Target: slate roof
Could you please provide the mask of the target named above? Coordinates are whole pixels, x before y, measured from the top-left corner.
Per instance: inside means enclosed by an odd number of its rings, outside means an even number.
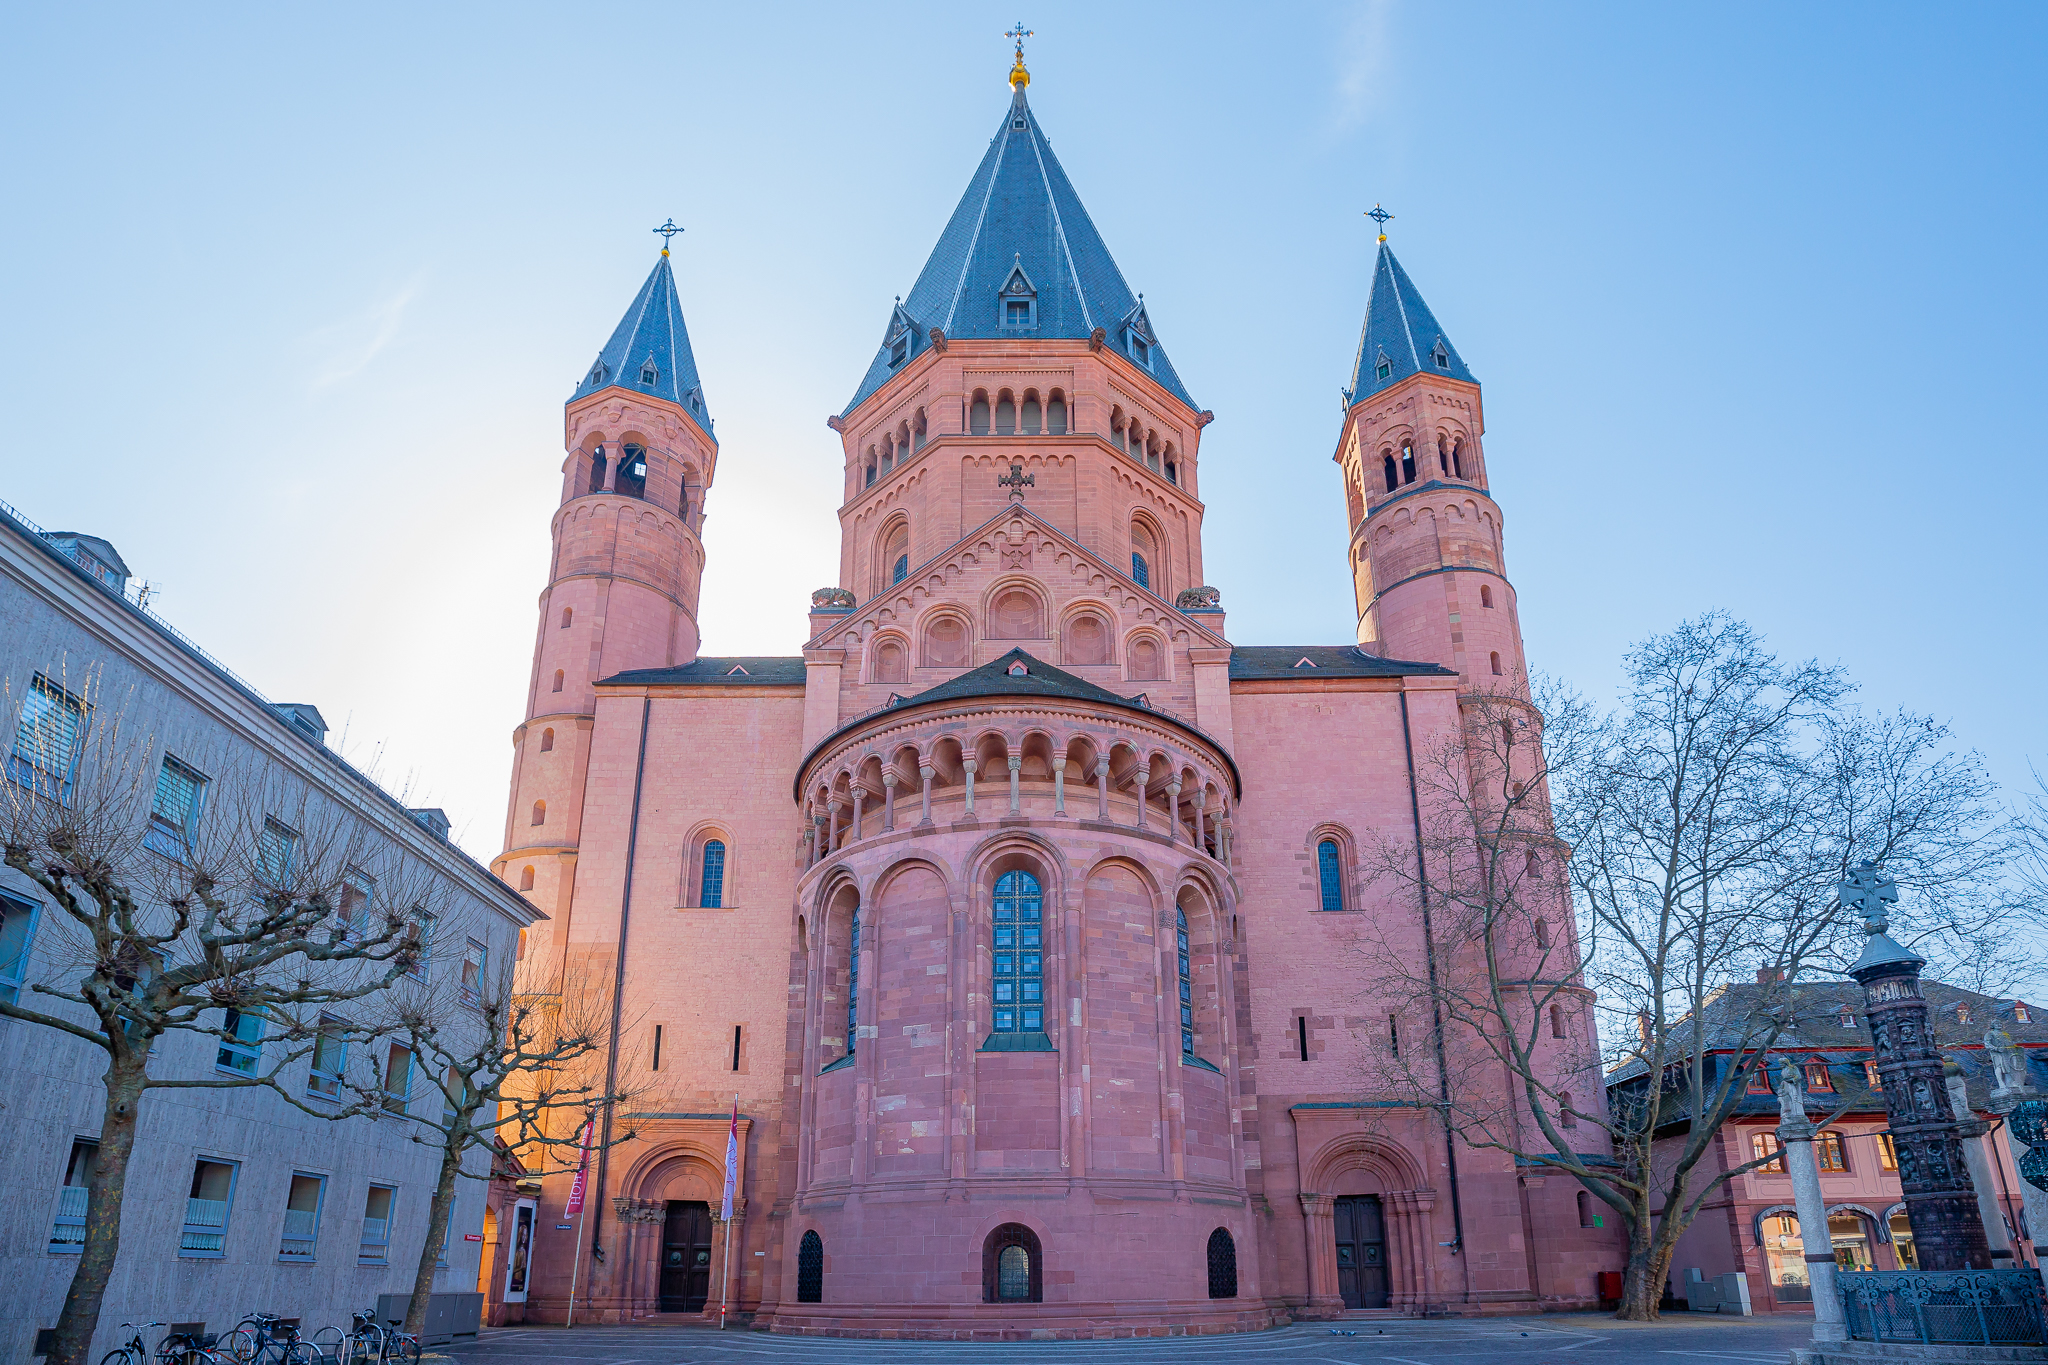
[[[690,663],[675,667],[628,670],[600,680],[599,685],[723,684],[760,686],[803,685],[806,680],[806,664],[802,656],[729,656],[725,657],[700,657]]]
[[[1454,671],[1432,663],[1390,659],[1376,656],[1354,646],[1233,646],[1228,675],[1233,680],[1330,677],[1456,676]],[[1311,666],[1302,666],[1301,660],[1308,659]]]
[[[580,379],[569,401],[575,401],[610,386],[661,398],[685,408],[710,435],[712,424],[676,290],[668,253],[664,251],[589,371]],[[642,382],[643,367],[651,360],[656,372],[653,383]]]
[[[986,153],[906,299],[891,313],[881,346],[845,411],[849,413],[913,357],[930,347],[929,330],[938,326],[949,339],[1031,338],[1086,339],[1097,326],[1106,330],[1108,344],[1127,354],[1124,330],[1136,319],[1150,332],[1150,323],[1073,188],[1019,86]],[[1036,292],[1036,326],[1021,331],[1000,327],[998,294],[1018,267]],[[1153,333],[1151,373],[1175,398],[1196,407]],[[899,315],[912,331],[908,355],[898,366],[890,364]]]
[[[1476,384],[1477,382],[1388,246],[1381,241],[1353,372],[1346,394],[1346,408],[1423,370]],[[1434,352],[1441,342],[1447,363],[1435,364]],[[1382,358],[1389,364],[1389,374],[1382,379],[1377,371]]]

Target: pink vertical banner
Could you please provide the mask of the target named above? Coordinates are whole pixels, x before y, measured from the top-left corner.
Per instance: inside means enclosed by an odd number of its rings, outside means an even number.
[[[565,1216],[574,1216],[580,1214],[584,1208],[588,1175],[588,1156],[592,1132],[593,1120],[586,1120],[580,1139],[579,1163],[565,1209]]]

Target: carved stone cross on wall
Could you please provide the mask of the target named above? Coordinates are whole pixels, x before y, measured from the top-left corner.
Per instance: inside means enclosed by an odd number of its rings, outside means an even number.
[[[1024,497],[1023,489],[1028,486],[1035,487],[1035,476],[1024,474],[1022,464],[1014,462],[1010,466],[1010,473],[1005,477],[998,478],[996,486],[1009,489],[1012,501],[1021,502]]]

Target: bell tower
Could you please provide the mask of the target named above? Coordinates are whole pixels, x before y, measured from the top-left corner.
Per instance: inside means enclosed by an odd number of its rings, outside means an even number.
[[[525,721],[514,732],[515,758],[504,848],[494,869],[554,918],[557,933],[566,922],[578,846],[597,680],[625,670],[686,664],[697,658],[704,504],[715,471],[718,448],[676,290],[666,244],[651,273],[566,405],[561,501],[551,523],[552,551],[548,583],[542,593]]]
[[[1480,387],[1392,252],[1383,231],[1335,459],[1343,471],[1350,528],[1349,557],[1358,613],[1357,640],[1366,651],[1386,657],[1439,663],[1460,673],[1462,690],[1526,691],[1526,680],[1514,590],[1505,575],[1501,512],[1488,492]]]

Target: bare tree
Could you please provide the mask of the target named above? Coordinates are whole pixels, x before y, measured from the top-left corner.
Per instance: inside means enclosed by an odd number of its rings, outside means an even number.
[[[73,693],[39,678],[30,697],[11,697],[20,738],[5,788],[4,863],[38,885],[59,914],[43,944],[48,967],[12,1002],[0,1001],[0,1014],[67,1034],[105,1053],[104,1102],[97,1161],[89,1182],[84,1245],[59,1318],[50,1365],[80,1365],[89,1347],[116,1259],[126,1175],[145,1096],[164,1089],[264,1088],[312,1113],[278,1078],[319,1044],[322,1007],[381,991],[408,970],[417,953],[416,917],[430,902],[432,879],[357,813],[316,794],[281,770],[221,758],[206,818],[152,829],[152,801],[163,758],[153,739],[124,732],[125,702],[110,708],[95,694],[95,672]],[[179,1032],[215,1039],[235,1067],[194,1076],[157,1074],[156,1041]],[[320,1117],[345,1117],[357,1111],[344,1105]]]
[[[404,1329],[417,1335],[424,1325],[438,1259],[446,1239],[458,1178],[489,1180],[491,1153],[500,1141],[518,1150],[529,1170],[537,1174],[572,1165],[581,1157],[583,1120],[602,1109],[632,1102],[640,1089],[606,1082],[606,1056],[612,1012],[612,974],[571,972],[555,991],[540,993],[509,964],[434,990],[408,982],[385,997],[388,1017],[377,1027],[380,1035],[398,1040],[408,1051],[410,1068],[426,1076],[425,1093],[441,1101],[422,1114],[407,1103],[418,1087],[382,1068],[359,1093],[363,1101],[412,1123],[414,1141],[438,1149],[439,1165],[426,1238],[417,1267]],[[611,1137],[610,1146],[632,1140],[635,1135],[628,1130]]]
[[[1960,959],[1974,942],[1993,940],[2016,907],[1979,884],[2015,847],[1979,760],[1946,752],[1942,729],[1913,716],[1867,717],[1846,707],[1848,685],[1837,669],[1777,661],[1744,624],[1710,613],[1631,650],[1621,705],[1605,714],[1560,688],[1467,697],[1463,729],[1417,757],[1418,841],[1385,839],[1367,855],[1372,879],[1403,889],[1419,908],[1413,922],[1382,916],[1364,934],[1371,978],[1437,1030],[1434,1055],[1380,1048],[1371,1067],[1382,1087],[1439,1109],[1456,1138],[1571,1176],[1618,1215],[1629,1239],[1622,1318],[1654,1319],[1676,1241],[1716,1189],[1769,1156],[1724,1169],[1702,1164],[1769,1049],[1797,1019],[1791,984],[1802,971],[1840,964],[1853,936],[1833,889],[1860,858],[1883,858],[1918,892],[1899,930]],[[1754,974],[1759,988],[1728,991]]]

